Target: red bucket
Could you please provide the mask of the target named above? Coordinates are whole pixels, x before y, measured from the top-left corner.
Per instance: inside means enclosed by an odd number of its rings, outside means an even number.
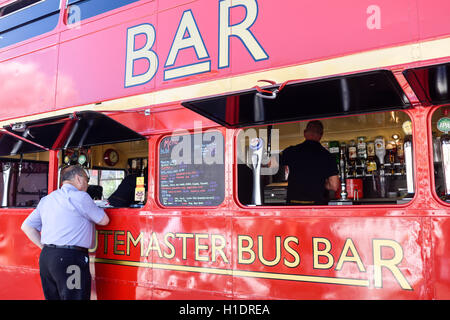
[[[363,198],[363,180],[361,179],[346,179],[346,190],[348,194],[347,197],[350,199],[358,200],[362,198]],[[337,199],[341,199],[340,198],[341,187],[339,185],[339,189],[336,191],[335,195]]]

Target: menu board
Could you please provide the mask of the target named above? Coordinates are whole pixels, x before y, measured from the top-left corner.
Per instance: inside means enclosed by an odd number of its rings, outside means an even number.
[[[224,201],[224,182],[225,178],[224,155],[224,137],[219,131],[209,132],[184,135],[173,135],[165,138],[161,141],[159,149],[159,200],[162,205],[167,206],[218,206]]]

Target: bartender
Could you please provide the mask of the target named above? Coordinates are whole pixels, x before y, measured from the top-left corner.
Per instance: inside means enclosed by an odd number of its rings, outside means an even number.
[[[323,133],[323,125],[321,121],[313,120],[308,123],[304,132],[305,141],[297,145],[288,147],[283,151],[281,160],[285,170],[288,170],[288,180],[287,203],[294,205],[320,205],[327,204],[327,190],[337,191],[340,183],[338,170],[336,160],[320,143]]]
[[[108,201],[111,206],[118,207],[128,207],[134,203],[135,197],[136,179],[142,175],[136,174],[132,174],[127,176],[123,179],[121,183],[114,193],[108,198]],[[147,167],[143,170],[143,174],[145,181],[145,186],[147,186],[147,181],[148,171]]]

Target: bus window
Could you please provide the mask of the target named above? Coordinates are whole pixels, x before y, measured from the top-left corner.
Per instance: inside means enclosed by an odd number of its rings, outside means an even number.
[[[0,17],[4,17],[5,16],[26,8],[38,2],[39,2],[43,0],[17,0],[19,1],[14,1],[0,8]]]
[[[100,205],[106,205],[110,204],[115,207],[141,206],[145,203],[146,169],[148,161],[148,143],[145,137],[129,128],[126,124],[135,121],[142,122],[148,119],[144,113],[127,114],[125,119],[119,114],[106,115],[101,113],[90,111],[83,111],[70,114],[18,123],[14,123],[4,127],[5,129],[0,135],[0,156],[32,153],[38,150],[60,150],[58,157],[60,166],[78,164],[85,168],[95,170],[91,174],[99,178],[93,180],[91,197],[98,199]],[[120,201],[111,201],[112,197],[123,197],[128,196]]]
[[[218,131],[213,130],[202,133],[168,136],[162,139],[159,146],[159,201],[161,205],[168,207],[180,206],[187,207],[212,207],[220,205],[224,201],[225,189],[224,142],[224,136]]]
[[[89,179],[88,193],[97,204],[98,206],[107,207],[140,207],[146,203],[147,178],[148,152],[148,145],[147,140],[143,140],[78,148],[70,148],[62,150],[62,162],[61,166],[77,164],[81,165],[88,171]],[[140,187],[137,178],[141,178],[142,182],[143,194],[136,196],[136,188]]]
[[[107,12],[134,2],[136,2],[139,0],[113,0],[115,1],[107,0],[67,0],[67,4],[69,8],[68,13],[68,24],[72,24],[91,17]]]
[[[375,204],[399,204],[408,202],[414,193],[411,128],[411,122],[407,114],[401,111],[390,111],[377,113],[335,118],[321,119],[324,130],[320,143],[335,158],[335,165],[341,184],[336,192],[324,189],[324,194],[314,199],[307,199],[306,191],[296,193],[298,189],[310,189],[307,181],[302,182],[300,188],[291,191],[288,199],[289,166],[283,164],[283,153],[288,147],[298,145],[304,141],[304,131],[308,121],[248,128],[240,130],[237,140],[237,158],[238,193],[239,201],[245,205],[293,205],[297,204],[316,205],[335,205],[350,204],[354,205]],[[310,163],[315,160],[307,160],[300,163]]]
[[[444,106],[439,108],[433,113],[432,118],[433,156],[435,184],[436,192],[440,199],[450,204],[450,134],[449,136],[450,128],[450,119],[449,117],[450,107]]]
[[[34,0],[16,0],[0,8],[0,48],[5,47],[18,42],[23,41],[50,31],[54,29],[58,23],[60,6],[60,0],[42,0],[38,1]]]
[[[101,196],[96,196],[92,197],[97,199],[95,200],[108,199],[111,195],[118,187],[122,181],[125,177],[126,171],[122,169],[118,170],[98,169],[88,169],[90,179],[89,184],[92,186],[101,186],[101,192],[102,190]]]
[[[0,158],[0,165],[2,176],[0,180],[0,195],[2,207],[36,207],[40,199],[46,195],[48,191],[48,173],[49,169],[48,160],[48,152],[42,152],[38,153],[31,153],[18,156],[9,156]]]

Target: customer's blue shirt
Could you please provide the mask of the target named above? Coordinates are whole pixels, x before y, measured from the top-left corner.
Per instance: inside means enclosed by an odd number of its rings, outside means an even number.
[[[95,224],[101,221],[105,214],[103,210],[97,206],[87,193],[79,190],[71,184],[64,184],[61,188],[42,198],[34,211],[26,218],[25,223],[30,226],[41,232],[41,244],[68,245],[74,245],[88,248],[92,248],[94,244],[95,228]]]

